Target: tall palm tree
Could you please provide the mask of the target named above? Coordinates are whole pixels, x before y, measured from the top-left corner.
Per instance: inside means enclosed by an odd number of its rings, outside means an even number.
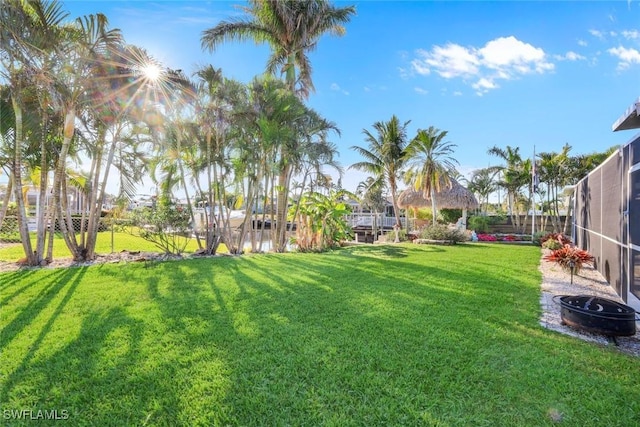
[[[65,41],[61,52],[60,71],[54,74],[56,87],[64,116],[63,139],[54,173],[53,189],[54,205],[57,209],[57,215],[63,237],[67,246],[76,260],[84,260],[87,255],[86,248],[78,244],[75,236],[71,218],[67,210],[67,199],[62,195],[65,191],[66,181],[64,181],[67,158],[73,142],[76,129],[76,120],[82,113],[84,108],[94,100],[86,98],[86,91],[88,84],[94,78],[94,59],[114,46],[120,43],[122,39],[119,30],[109,30],[106,16],[99,14],[78,18],[75,22],[75,30],[72,37]]]
[[[400,212],[398,205],[398,182],[402,173],[402,169],[406,162],[406,157],[407,138],[406,129],[410,121],[401,123],[394,114],[388,122],[375,122],[373,126],[375,134],[366,129],[362,129],[369,148],[354,146],[350,147],[359,154],[365,160],[351,165],[350,168],[370,173],[376,181],[375,185],[386,185],[391,195],[396,223],[394,227],[395,233],[395,241],[399,242],[398,231],[401,227]]]
[[[212,51],[221,43],[227,41],[241,41],[252,40],[258,43],[268,43],[272,51],[267,63],[267,71],[272,74],[279,70],[284,75],[288,87],[292,92],[296,92],[305,99],[314,88],[311,77],[311,64],[307,54],[316,48],[321,37],[327,33],[340,36],[345,33],[344,25],[355,12],[354,6],[342,7],[334,7],[326,0],[249,0],[249,6],[243,9],[247,16],[243,18],[229,21],[222,21],[218,25],[203,32],[201,43],[203,48]],[[285,241],[283,231],[286,227],[287,209],[287,200],[290,188],[290,177],[293,166],[290,160],[291,153],[297,151],[297,142],[294,138],[289,144],[283,144],[279,146],[280,167],[277,190],[276,234],[283,239],[276,245],[283,248]]]
[[[437,221],[437,209],[435,197],[435,193],[441,191],[442,186],[451,187],[451,176],[458,162],[452,155],[455,144],[445,140],[448,132],[430,126],[427,130],[420,129],[414,139],[409,143],[407,150],[408,164],[409,168],[406,175],[413,184],[416,190],[421,190],[425,199],[427,195],[431,199],[432,207],[433,226]]]
[[[531,161],[527,162],[523,160],[519,152],[519,147],[515,147],[507,146],[505,149],[495,146],[488,149],[488,154],[496,156],[504,160],[506,164],[500,166],[492,167],[492,169],[501,173],[501,178],[497,184],[507,191],[508,212],[518,230],[520,227],[520,213],[518,209],[519,205],[516,202],[518,197],[521,196],[521,189],[531,183]],[[529,169],[527,171],[527,164]]]
[[[0,4],[0,57],[2,61],[1,74],[9,83],[12,111],[15,119],[14,124],[13,142],[14,154],[11,159],[12,179],[18,211],[18,221],[21,238],[28,265],[38,265],[42,259],[44,235],[44,221],[39,222],[37,249],[34,253],[31,247],[25,209],[22,199],[23,152],[28,139],[25,127],[27,115],[25,109],[30,92],[37,91],[41,107],[45,113],[48,104],[47,93],[51,85],[51,62],[58,52],[59,42],[65,38],[67,28],[61,25],[66,16],[58,1],[34,1],[6,0]],[[46,176],[46,159],[44,146],[47,140],[47,132],[40,132],[42,144],[40,151],[42,178]],[[41,199],[45,197],[44,186],[39,194]],[[41,120],[42,126],[49,121],[45,119]]]
[[[216,229],[220,231],[223,241],[231,253],[241,253],[244,239],[245,226],[236,240],[230,224],[230,212],[226,204],[227,200],[226,188],[235,178],[231,171],[230,154],[234,148],[231,136],[234,118],[236,114],[246,102],[247,96],[246,86],[234,80],[223,77],[222,69],[216,69],[210,65],[201,68],[196,72],[197,80],[197,122],[200,127],[204,143],[201,148],[204,160],[203,169],[207,177],[206,193],[209,207],[209,214],[205,219],[207,232],[206,237],[208,254],[215,252],[216,241],[213,228],[207,225],[216,223]],[[214,214],[214,206],[217,206],[217,218]]]
[[[307,54],[316,48],[319,40],[325,33],[340,36],[345,33],[344,25],[355,12],[354,6],[342,7],[335,7],[325,0],[249,0],[249,6],[243,8],[247,17],[221,22],[214,27],[204,31],[201,40],[202,48],[212,51],[220,44],[226,41],[243,41],[252,40],[258,43],[268,43],[272,49],[267,64],[267,72],[274,74],[278,70],[286,76],[287,83],[292,91],[296,91],[305,97],[314,89],[311,77],[311,64]]]
[[[552,152],[543,152],[536,155],[540,159],[539,166],[540,180],[545,184],[548,204],[552,209],[552,215],[551,215],[553,227],[555,232],[560,232],[560,223],[559,200],[558,196],[560,188],[569,183],[569,172],[568,168],[569,160],[569,152],[572,147],[565,143],[560,153]]]

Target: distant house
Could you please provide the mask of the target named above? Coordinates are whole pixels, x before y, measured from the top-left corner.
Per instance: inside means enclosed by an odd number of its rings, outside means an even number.
[[[595,258],[595,266],[626,303],[640,311],[640,133],[613,154],[602,164],[579,182],[575,187],[574,202],[573,236],[577,246],[590,252]],[[614,131],[640,128],[640,98],[613,126]]]

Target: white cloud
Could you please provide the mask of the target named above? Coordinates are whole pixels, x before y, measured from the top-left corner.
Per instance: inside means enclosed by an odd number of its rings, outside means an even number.
[[[337,83],[333,83],[330,85],[330,89],[333,91],[339,92],[345,95],[349,95],[349,92],[345,90],[343,90]]]
[[[578,45],[584,47],[588,46],[588,44],[585,40],[579,39],[578,38],[577,43]]]
[[[428,75],[432,69],[442,77],[447,79],[462,76],[472,75],[477,73],[479,60],[475,52],[457,44],[450,43],[443,47],[435,46],[431,52],[420,49],[416,52],[419,57],[412,61],[413,70],[420,74]]]
[[[640,64],[640,51],[632,48],[627,48],[621,46],[609,49],[607,52],[619,59],[618,70],[624,70],[628,68],[634,64]]]
[[[462,96],[462,92],[460,91],[454,91],[453,94],[455,96]]]
[[[441,46],[435,46],[429,51],[422,49],[416,50],[416,58],[410,63],[415,74],[429,75],[433,72],[446,79],[461,78],[466,81],[475,81],[472,87],[483,93],[499,87],[497,80],[512,80],[528,74],[536,73],[540,74],[554,70],[554,65],[547,60],[547,54],[542,49],[521,41],[512,36],[497,38],[488,42],[482,48],[466,47],[452,43]]]
[[[554,57],[558,60],[563,61],[561,60],[573,61],[584,60],[588,59],[584,56],[572,51],[568,51],[565,55],[555,55]]]
[[[604,38],[604,33],[598,30],[591,29],[590,31],[589,29],[589,33],[593,36],[597,38],[602,39]]]
[[[502,69],[512,67],[519,67],[524,73],[546,68],[545,57],[544,51],[529,44],[519,41],[513,36],[497,38],[489,42],[483,48],[478,51],[484,62],[489,68]]]
[[[421,95],[427,95],[428,93],[428,91],[420,87],[415,87],[414,90],[417,93]]]
[[[638,39],[640,38],[640,31],[636,30],[625,30],[620,33],[624,36],[623,37],[629,40]]]
[[[475,90],[476,88],[476,94],[481,95],[488,92],[489,90],[496,89],[499,87],[495,82],[489,79],[485,78],[482,78],[472,85],[472,86]]]

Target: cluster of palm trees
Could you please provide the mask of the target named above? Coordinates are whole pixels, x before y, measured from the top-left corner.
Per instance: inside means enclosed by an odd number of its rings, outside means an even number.
[[[546,221],[550,221],[554,231],[567,231],[569,214],[561,222],[561,190],[568,185],[575,184],[615,151],[615,146],[604,152],[573,156],[569,155],[571,147],[565,143],[560,152],[543,152],[536,154],[534,158],[523,157],[519,147],[507,146],[503,148],[495,146],[488,149],[488,154],[498,157],[504,164],[473,171],[469,180],[456,171],[457,161],[452,155],[456,145],[446,140],[447,132],[433,127],[418,130],[414,138],[409,141],[406,128],[410,122],[402,122],[394,115],[388,122],[375,122],[373,131],[363,130],[368,147],[352,147],[364,160],[351,165],[352,168],[367,172],[372,176],[360,183],[356,191],[364,204],[376,212],[383,208],[386,200],[384,195],[388,194],[392,202],[398,227],[400,223],[400,210],[397,205],[399,186],[403,182],[422,192],[424,197],[430,200],[434,225],[437,217],[437,210],[435,193],[450,185],[452,179],[464,182],[470,191],[477,195],[480,202],[479,214],[487,215],[491,196],[497,192],[498,204],[493,204],[494,212],[506,211],[518,231],[525,232],[526,217],[533,209],[534,201],[538,201],[535,211],[543,211],[543,222],[538,224],[541,230],[546,228]],[[505,202],[503,207],[501,191]]]
[[[27,264],[37,265],[52,258],[52,224],[57,224],[75,260],[93,259],[99,220],[111,171],[119,170],[121,197],[131,196],[144,173],[150,172],[164,198],[171,200],[179,187],[184,191],[190,209],[196,200],[207,207],[206,234],[198,243],[205,252],[214,253],[221,237],[231,252],[240,252],[252,218],[247,215],[239,233],[230,231],[228,212],[239,201],[250,214],[260,206],[273,212],[272,249],[282,252],[287,244],[288,200],[294,186],[301,194],[327,182],[322,167],[337,166],[335,145],[328,140],[331,132],[340,132],[335,125],[304,104],[313,87],[308,52],[315,49],[322,34],[343,35],[344,25],[356,11],[353,7],[335,7],[325,0],[299,1],[252,0],[245,9],[246,15],[238,20],[224,21],[202,34],[202,47],[210,51],[226,40],[251,40],[268,43],[272,52],[267,64],[267,73],[246,85],[224,77],[222,71],[211,66],[202,67],[190,78],[181,71],[163,68],[141,48],[128,45],[118,29],[109,29],[107,17],[99,13],[69,21],[59,1],[29,0],[5,0],[0,6],[0,50],[2,86],[2,120],[0,150],[2,170],[8,174],[17,207],[19,227]],[[32,247],[22,193],[34,171],[39,172],[40,206],[36,244]],[[71,181],[81,186],[88,204],[79,233],[74,226],[68,203],[68,186]],[[69,180],[73,160],[91,165],[83,180]],[[284,80],[269,75],[281,73]]]
[[[371,174],[371,179],[359,185],[358,192],[375,209],[379,208],[380,195],[385,188],[390,194],[396,219],[395,229],[395,241],[399,240],[398,231],[401,226],[398,202],[398,186],[403,181],[421,191],[425,197],[431,199],[434,225],[436,221],[437,206],[434,194],[444,187],[451,185],[451,179],[458,174],[454,167],[459,163],[452,155],[456,145],[446,140],[447,133],[432,126],[426,129],[419,129],[415,137],[409,141],[407,134],[408,121],[402,123],[395,115],[385,122],[376,122],[373,126],[374,132],[364,129],[365,140],[369,143],[367,147],[356,146],[352,147],[364,160],[351,165],[351,167]]]
[[[496,146],[489,148],[488,154],[495,156],[504,162],[502,165],[475,170],[468,181],[468,188],[476,194],[480,200],[481,212],[486,216],[490,204],[489,197],[498,191],[498,206],[496,210],[502,210],[501,189],[506,202],[506,213],[511,216],[513,225],[521,232],[525,232],[523,228],[528,214],[541,211],[543,221],[549,221],[556,232],[567,231],[571,202],[565,206],[567,210],[564,224],[561,220],[561,190],[567,186],[575,184],[614,152],[617,147],[613,147],[603,152],[570,156],[571,146],[566,143],[559,152],[542,152],[534,154],[533,158],[521,156],[520,147],[513,147],[508,145],[504,148]],[[538,223],[541,229],[546,229],[546,222]]]

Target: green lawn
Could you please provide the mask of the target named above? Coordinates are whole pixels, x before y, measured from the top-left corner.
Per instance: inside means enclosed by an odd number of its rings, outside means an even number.
[[[96,253],[101,254],[109,254],[113,252],[120,252],[124,250],[135,251],[139,251],[160,252],[161,250],[152,243],[126,232],[119,232],[113,233],[113,241],[111,231],[99,232],[96,242]],[[25,256],[22,245],[20,243],[0,249],[0,262],[14,262]],[[56,233],[54,240],[53,253],[54,259],[66,258],[70,258],[71,255],[60,233]],[[187,253],[192,253],[198,250],[196,239],[191,239],[188,244],[185,251]],[[220,253],[226,251],[226,247],[223,244],[219,249]],[[32,235],[32,244],[35,244],[35,235]]]
[[[7,410],[55,410],[69,414],[65,425],[82,426],[286,426],[505,426],[585,425],[636,426],[640,419],[640,360],[616,351],[541,329],[538,323],[541,275],[537,268],[540,257],[539,248],[528,246],[469,244],[450,246],[396,245],[355,246],[325,254],[294,254],[212,258],[150,264],[108,265],[63,269],[30,270],[0,274],[0,412],[7,425],[34,425],[32,421],[7,420]]]

